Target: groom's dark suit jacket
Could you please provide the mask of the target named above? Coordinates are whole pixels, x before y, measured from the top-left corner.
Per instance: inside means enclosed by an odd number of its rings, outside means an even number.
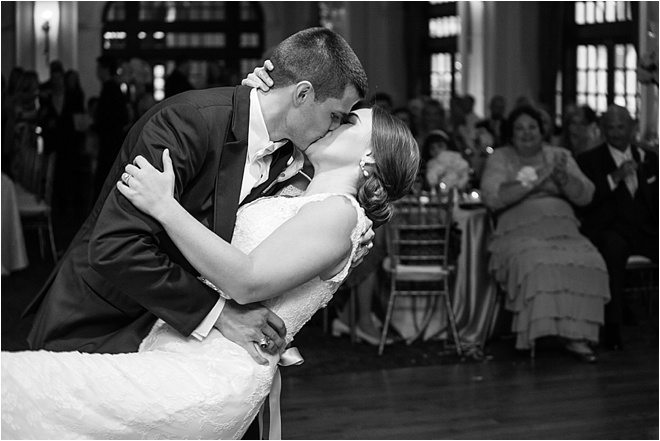
[[[158,223],[135,208],[115,187],[127,163],[140,154],[162,170],[162,150],[169,148],[176,173],[175,196],[186,210],[225,240],[230,241],[233,233],[247,149],[250,88],[239,86],[235,88],[218,88],[182,93],[156,105],[135,123],[126,138],[94,208],[44,287],[26,311],[26,316],[36,311],[34,323],[28,339],[31,349],[72,350],[87,352],[119,353],[136,351],[158,316],[187,337],[204,319],[217,301],[218,294],[198,281],[196,272],[181,254]],[[288,143],[274,154],[269,181],[254,190],[243,204],[258,197],[285,167],[294,147]]]

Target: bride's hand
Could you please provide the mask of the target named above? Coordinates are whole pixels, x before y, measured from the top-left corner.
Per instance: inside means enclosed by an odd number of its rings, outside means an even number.
[[[273,81],[269,75],[267,71],[272,71],[274,67],[270,60],[265,60],[263,67],[258,67],[244,79],[242,80],[241,85],[250,87],[254,88],[258,88],[266,92],[272,87]]]
[[[173,196],[174,192],[175,177],[172,162],[167,148],[163,152],[163,169],[162,173],[152,166],[147,159],[141,156],[137,156],[132,164],[127,165],[120,181],[116,184],[119,191],[134,205],[140,210],[160,221],[164,215],[170,211],[172,204],[176,202]]]

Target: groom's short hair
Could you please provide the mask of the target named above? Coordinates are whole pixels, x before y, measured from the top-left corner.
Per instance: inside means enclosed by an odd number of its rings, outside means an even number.
[[[273,70],[269,72],[274,84],[273,88],[286,87],[301,81],[309,81],[314,88],[316,101],[321,102],[331,97],[341,100],[348,85],[354,86],[360,98],[364,98],[368,91],[368,82],[366,74],[360,61],[346,41],[336,33],[326,28],[318,27],[303,30],[289,37],[278,45],[270,58],[274,66]]]

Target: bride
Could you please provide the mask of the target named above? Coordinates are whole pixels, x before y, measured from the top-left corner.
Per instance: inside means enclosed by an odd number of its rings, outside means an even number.
[[[224,295],[240,303],[262,302],[285,321],[288,344],[316,311],[326,305],[347,274],[367,216],[378,226],[391,218],[392,202],[409,192],[417,172],[419,157],[415,140],[403,123],[378,107],[353,111],[345,124],[310,146],[307,153],[316,173],[301,197],[279,196],[259,199],[239,209],[235,232],[231,246],[191,217],[172,196],[174,178],[168,150],[163,151],[164,172],[160,172],[140,156],[127,169],[122,182],[117,183],[118,190],[140,209],[159,221],[179,248],[209,284]],[[217,439],[241,438],[271,390],[280,357],[260,352],[269,362],[260,366],[246,351],[214,330],[204,341],[183,337],[160,319],[140,346],[139,352],[127,354],[92,354],[38,351],[2,352],[2,438],[102,439],[191,438]]]

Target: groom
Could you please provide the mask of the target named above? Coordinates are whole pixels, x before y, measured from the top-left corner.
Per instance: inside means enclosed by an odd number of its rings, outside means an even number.
[[[135,208],[115,187],[126,165],[140,154],[153,164],[161,164],[162,151],[169,148],[174,164],[176,177],[175,196],[187,211],[225,240],[231,241],[238,206],[270,193],[275,184],[292,176],[303,166],[302,154],[310,144],[339,126],[351,107],[368,92],[366,75],[356,55],[340,36],[324,28],[312,28],[297,33],[280,43],[271,58],[275,69],[270,74],[276,85],[267,93],[241,86],[185,92],[156,105],[134,124],[126,138],[93,210],[42,290],[25,313],[37,313],[28,339],[31,349],[109,353],[134,352],[159,317],[183,335],[203,339],[214,326],[226,337],[243,347],[258,361],[265,362],[253,345],[265,337],[271,340],[267,349],[274,354],[283,344],[284,325],[280,318],[262,306],[252,305],[242,306],[227,300],[198,280],[197,273],[185,259],[158,223]]]

